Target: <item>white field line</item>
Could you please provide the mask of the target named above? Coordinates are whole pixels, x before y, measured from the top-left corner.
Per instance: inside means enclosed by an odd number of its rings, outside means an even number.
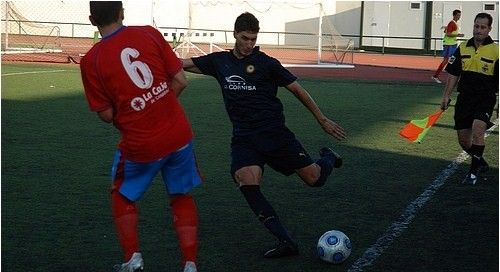
[[[349,269],[348,272],[361,272],[365,268],[373,265],[376,259],[393,243],[396,238],[400,236],[405,229],[407,229],[410,224],[415,217],[417,213],[429,200],[445,183],[449,177],[455,173],[459,165],[471,157],[464,151],[458,155],[456,159],[443,170],[423,193],[408,205],[397,221],[393,222],[382,236],[377,239],[376,243],[369,247],[360,258],[357,259]],[[498,126],[498,119],[497,119],[494,126],[486,131],[485,138],[489,136],[494,129]]]
[[[34,71],[26,72],[10,73],[2,74],[2,77],[5,76],[19,75],[32,74],[50,73],[66,72],[68,70],[48,70],[44,71]]]

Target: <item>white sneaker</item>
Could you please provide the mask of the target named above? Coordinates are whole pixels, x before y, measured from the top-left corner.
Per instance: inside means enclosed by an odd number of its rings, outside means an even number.
[[[462,182],[463,184],[474,185],[476,184],[478,177],[475,175],[471,173],[468,173],[465,178]]]
[[[114,271],[117,272],[131,272],[142,271],[144,268],[144,264],[141,253],[135,252],[132,256],[128,262],[122,264],[118,264],[113,267]]]
[[[191,261],[187,261],[185,264],[183,272],[197,272],[196,264],[195,263]]]
[[[432,76],[431,79],[435,82],[439,84],[443,83],[442,82],[439,78]]]

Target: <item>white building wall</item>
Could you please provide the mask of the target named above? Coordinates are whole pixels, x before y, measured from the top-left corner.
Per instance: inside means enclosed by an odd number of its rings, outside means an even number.
[[[405,39],[384,39],[382,45],[382,38],[366,37],[364,36],[381,36],[425,38],[426,10],[426,1],[364,1],[363,37],[363,46],[381,46],[398,48],[419,49],[424,49],[424,44],[423,40]],[[462,17],[458,23],[460,28],[460,32],[464,34],[466,39],[472,38],[473,23],[475,16],[481,12],[486,12],[491,14],[493,18],[493,28],[490,34],[493,39],[498,40],[499,29],[498,2],[492,1],[432,1],[431,39],[432,37],[431,49],[442,50],[443,26],[447,25],[452,18],[452,11],[459,8],[462,12]],[[495,4],[495,11],[484,11],[484,4]],[[420,3],[420,9],[410,9],[411,3]]]
[[[163,31],[167,40],[172,40],[172,33],[186,33],[188,28],[211,29],[211,31],[198,31],[191,37],[194,41],[233,43],[232,31],[235,18],[243,12],[248,11],[254,13],[261,23],[261,34],[258,42],[269,44],[283,44],[286,40],[285,36],[265,33],[267,32],[302,31],[314,33],[318,31],[319,4],[323,5],[323,14],[340,34],[373,36],[424,37],[426,2],[420,0],[421,9],[412,11],[409,6],[416,1],[364,1],[363,22],[361,22],[361,1],[309,0],[230,0],[124,0],[125,16],[125,25],[138,25],[153,24]],[[88,23],[89,12],[88,1],[74,0],[17,0],[11,1],[26,20],[47,22],[68,23],[58,25],[61,36],[92,37],[96,29]],[[472,37],[473,19],[478,12],[488,12],[493,16],[494,22],[491,37],[497,41],[499,37],[499,1],[433,1],[432,6],[432,38],[437,39],[431,43],[431,49],[441,49],[442,27],[452,18],[451,11],[456,8],[462,9],[462,16],[459,25],[466,38]],[[394,39],[384,39],[384,46],[408,48],[423,48],[423,41]],[[382,46],[382,38],[362,38],[363,46]],[[2,33],[6,28],[6,1],[1,1]],[[494,4],[495,11],[484,11],[484,4]],[[329,32],[328,27],[323,24],[323,32]],[[17,31],[11,25],[9,31]],[[218,32],[212,30],[224,30],[227,32]],[[362,26],[363,33],[359,33]]]
[[[459,27],[459,31],[465,35],[464,39],[470,39],[473,34],[473,29],[474,19],[477,14],[481,12],[489,13],[493,18],[492,32],[491,30],[490,35],[494,40],[499,40],[499,2],[489,1],[437,1],[433,3],[432,37],[439,38],[444,36],[442,27],[448,24],[449,21],[453,18],[452,13],[454,9],[459,9],[462,11],[461,18],[458,23]],[[431,44],[433,50],[435,48],[441,51],[442,47],[442,40],[439,39]],[[484,11],[484,4],[495,4],[495,11]]]

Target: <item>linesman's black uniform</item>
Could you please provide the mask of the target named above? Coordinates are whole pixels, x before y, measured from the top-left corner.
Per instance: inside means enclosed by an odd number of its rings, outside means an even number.
[[[499,48],[498,44],[494,43],[490,36],[483,43],[479,48],[475,47],[473,37],[466,42],[461,43],[449,61],[446,70],[449,74],[456,76],[460,76],[457,89],[459,93],[455,107],[455,129],[458,130],[471,128],[474,119],[481,120],[488,124],[488,128],[492,125],[490,118],[496,103],[496,99],[499,89],[499,70],[498,66],[499,52]]]

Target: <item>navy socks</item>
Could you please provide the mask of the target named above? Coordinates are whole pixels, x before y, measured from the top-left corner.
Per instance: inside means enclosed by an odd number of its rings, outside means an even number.
[[[291,239],[288,233],[281,223],[276,213],[273,208],[261,192],[260,190],[260,186],[256,185],[244,185],[240,186],[240,190],[245,198],[250,207],[255,214],[268,230],[281,241],[286,241]]]

